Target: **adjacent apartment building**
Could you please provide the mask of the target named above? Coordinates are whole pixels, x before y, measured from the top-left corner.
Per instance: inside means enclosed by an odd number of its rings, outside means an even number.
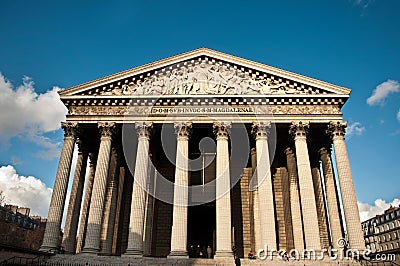
[[[371,250],[373,254],[400,254],[400,241],[399,237],[400,231],[400,204],[397,208],[392,206],[382,214],[363,222],[362,225],[366,247]]]

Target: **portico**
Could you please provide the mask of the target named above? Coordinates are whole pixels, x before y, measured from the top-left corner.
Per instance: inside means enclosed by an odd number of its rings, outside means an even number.
[[[236,248],[239,256],[246,256],[250,249],[254,251],[262,248],[291,250],[338,248],[337,240],[344,237],[343,224],[346,224],[349,247],[361,250],[365,248],[349,161],[344,140],[346,123],[342,121],[341,109],[351,93],[348,89],[233,56],[202,48],[60,91],[61,98],[68,109],[67,122],[62,124],[65,136],[51,202],[42,250],[52,250],[57,248],[64,206],[68,206],[67,218],[62,245],[68,254],[84,253],[133,257],[149,256],[175,258],[189,258],[191,245],[212,246],[214,257],[227,258],[232,257],[232,247]],[[70,202],[65,202],[74,148],[79,148],[76,169],[71,181],[73,185]],[[336,165],[331,164],[334,153]],[[337,198],[341,192],[342,205]],[[343,209],[344,219],[339,215]]]

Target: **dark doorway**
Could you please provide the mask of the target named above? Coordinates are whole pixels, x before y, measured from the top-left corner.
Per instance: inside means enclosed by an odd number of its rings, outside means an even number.
[[[207,255],[207,246],[211,247],[214,254],[215,246],[215,225],[216,219],[215,200],[213,202],[197,206],[190,206],[188,210],[188,249],[190,257],[198,257],[198,248],[199,246],[205,258]]]

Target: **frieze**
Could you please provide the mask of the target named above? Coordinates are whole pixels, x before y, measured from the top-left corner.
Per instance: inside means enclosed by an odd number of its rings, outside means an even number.
[[[340,107],[335,105],[312,105],[314,106],[306,105],[297,105],[293,106],[287,105],[267,105],[269,106],[265,106],[266,110],[270,113],[275,114],[294,114],[311,115],[338,114],[342,114],[340,110]]]
[[[128,107],[124,106],[73,106],[69,107],[69,115],[115,115],[119,116],[128,115],[150,115],[187,114],[229,114],[233,113],[238,114],[261,114],[284,115],[289,114],[312,115],[320,115],[341,114],[340,107],[336,105],[257,105],[238,105],[236,106],[179,106],[172,107],[142,106],[132,106]]]

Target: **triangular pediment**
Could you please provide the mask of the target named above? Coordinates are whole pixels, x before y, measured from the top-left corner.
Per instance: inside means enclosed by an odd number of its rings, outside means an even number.
[[[325,94],[347,96],[351,93],[349,89],[280,69],[252,61],[205,48],[195,50],[131,69],[63,90],[59,92],[61,98],[68,98],[72,96],[91,96],[95,97],[108,96],[122,96],[135,97],[157,95],[261,95],[316,95]]]

